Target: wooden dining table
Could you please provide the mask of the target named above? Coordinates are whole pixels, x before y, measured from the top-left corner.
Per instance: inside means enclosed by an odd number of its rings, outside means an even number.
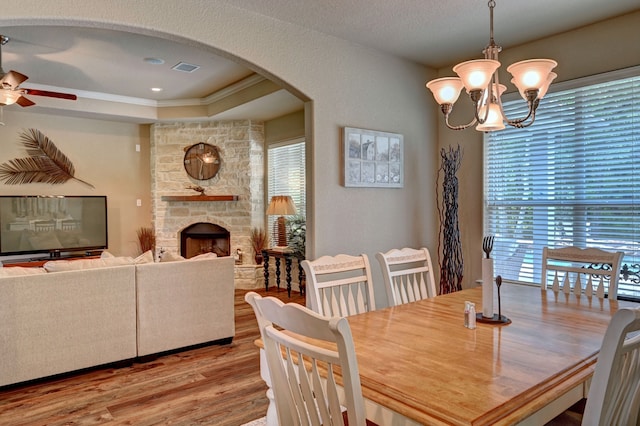
[[[477,322],[475,330],[464,327],[464,301],[474,302],[481,313],[482,293],[480,287],[348,317],[354,341],[367,417],[381,426],[410,425],[542,425],[587,395],[588,389],[604,334],[612,316],[621,307],[639,307],[636,303],[543,290],[535,286],[504,284],[501,289],[501,311],[512,322],[506,326]],[[268,372],[263,368],[263,377],[268,383]],[[274,418],[276,412],[272,409],[268,417]]]
[[[418,424],[433,425],[506,425],[523,424],[542,425],[587,395],[588,389],[604,334],[612,316],[620,306],[638,307],[636,303],[582,296],[522,285],[503,285],[501,289],[501,312],[512,321],[507,325],[477,323],[475,330],[464,327],[464,301],[474,302],[481,312],[482,291],[479,287],[420,301],[349,317],[358,361],[363,393],[366,401],[368,418],[382,425]]]

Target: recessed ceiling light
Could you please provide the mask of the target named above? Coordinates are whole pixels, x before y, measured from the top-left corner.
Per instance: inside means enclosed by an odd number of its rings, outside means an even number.
[[[154,92],[161,92],[163,89],[162,88],[154,87],[150,89]]]
[[[149,58],[144,58],[144,62],[156,65],[163,64],[166,62],[162,59],[158,58],[148,57]]]

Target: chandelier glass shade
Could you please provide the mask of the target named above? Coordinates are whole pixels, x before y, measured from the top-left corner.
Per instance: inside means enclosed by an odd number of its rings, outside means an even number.
[[[22,94],[19,92],[14,91],[7,89],[0,89],[0,106],[5,106],[10,105],[16,103]]]
[[[478,131],[493,131],[505,129],[505,123],[511,126],[520,128],[529,126],[535,121],[535,113],[540,101],[547,92],[551,83],[558,75],[551,70],[558,65],[556,61],[549,59],[533,59],[520,61],[509,66],[507,70],[512,76],[512,82],[528,105],[528,112],[526,116],[515,119],[508,119],[504,113],[501,100],[501,95],[507,88],[499,82],[498,68],[502,65],[498,60],[498,55],[502,48],[495,44],[493,36],[493,10],[496,2],[492,0],[487,3],[490,10],[490,41],[483,51],[485,58],[463,62],[453,67],[454,71],[459,77],[445,77],[429,81],[425,86],[430,90],[444,115],[447,127],[454,130],[462,130],[474,125]],[[474,117],[470,123],[462,125],[450,125],[449,117],[463,87],[465,89],[474,105]]]

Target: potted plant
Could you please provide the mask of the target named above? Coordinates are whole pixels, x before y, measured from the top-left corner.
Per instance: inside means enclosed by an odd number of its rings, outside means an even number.
[[[262,250],[266,248],[268,244],[268,235],[263,228],[252,228],[250,236],[251,240],[251,244],[254,252],[254,257],[256,264],[260,265],[263,261]]]
[[[156,240],[156,236],[155,231],[153,227],[141,227],[137,229],[137,235],[139,247],[142,254],[150,250],[155,254]]]
[[[305,255],[306,235],[306,221],[304,216],[298,215],[288,219],[288,247],[293,250],[293,252],[296,257],[304,259]]]

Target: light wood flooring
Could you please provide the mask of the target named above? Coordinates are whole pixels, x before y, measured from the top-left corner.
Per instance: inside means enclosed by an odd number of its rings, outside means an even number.
[[[0,389],[0,426],[36,425],[200,425],[237,426],[265,415],[268,402],[264,392],[268,389],[260,377],[258,348],[253,343],[260,335],[252,308],[244,300],[245,290],[235,290],[235,316],[236,334],[231,344],[207,346],[166,355],[147,362],[135,362],[131,365],[96,369],[32,383]],[[290,300],[285,290],[270,288],[268,295],[277,296],[282,300],[304,304],[304,297],[293,291]],[[257,290],[260,294],[265,295],[265,290]]]

